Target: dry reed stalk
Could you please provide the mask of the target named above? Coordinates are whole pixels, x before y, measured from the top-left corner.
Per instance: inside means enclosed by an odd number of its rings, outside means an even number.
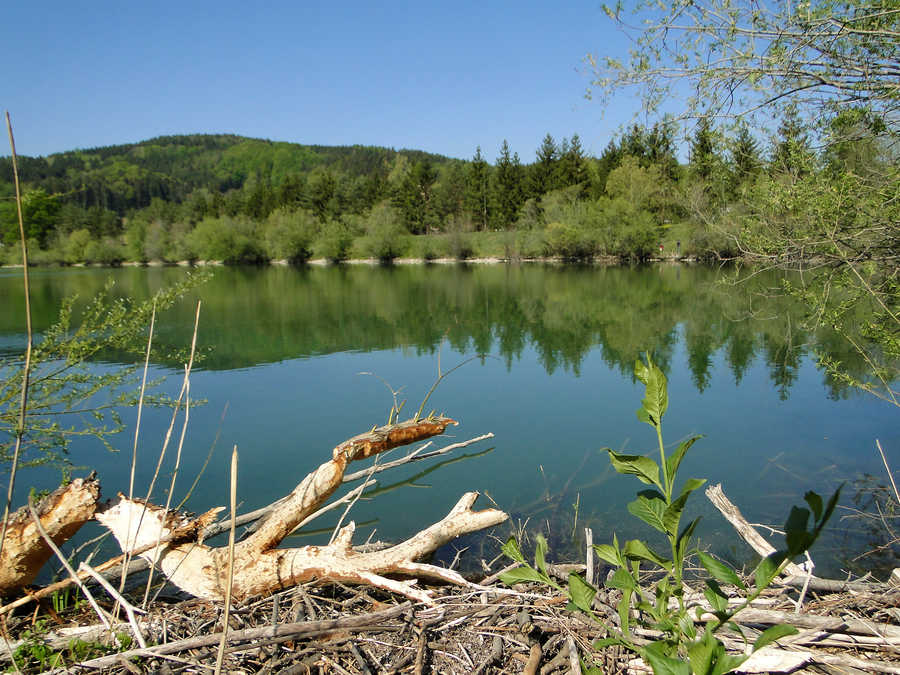
[[[133,452],[130,470],[129,490],[128,495],[132,499],[137,459],[137,453],[143,406],[145,396],[146,384],[152,342],[155,324],[156,307],[155,302],[151,314],[151,319],[146,351],[137,411],[137,415],[133,445]]]
[[[28,508],[36,527],[44,540],[56,555],[74,582],[84,594],[106,629],[111,629],[111,626],[103,611],[99,606],[93,596],[78,576],[58,547],[45,530],[35,509],[32,498],[29,495],[28,504]]]
[[[218,649],[215,671],[215,675],[219,675],[222,669],[229,628],[229,624],[233,578],[235,535],[237,476],[238,458],[237,445],[234,445],[231,461],[230,488],[230,502],[231,524],[229,532],[228,557],[228,580],[225,590],[225,604],[222,637]]]
[[[895,482],[884,452],[879,440],[876,439],[875,443],[885,466],[886,471],[894,491],[895,500],[900,504],[900,493]]]
[[[147,646],[137,620],[135,613],[143,610],[134,607],[118,592],[111,585],[104,577],[94,570],[86,562],[81,562],[79,566],[79,571],[88,574],[99,584],[104,588],[117,603],[117,608],[120,606],[124,608],[131,626],[137,642],[142,648],[146,648]]]
[[[198,299],[195,316],[189,361],[185,368],[185,374],[181,389],[165,438],[155,471],[150,484],[142,513],[135,531],[135,538],[139,532],[142,520],[151,496],[152,491],[161,469],[181,403],[188,395],[188,403],[185,412],[185,420],[180,437],[176,461],[179,461],[188,417],[189,399],[189,382],[196,351],[196,347],[201,303]],[[142,607],[146,608],[153,579],[154,569],[152,565],[148,574],[147,582],[142,603]],[[152,557],[156,560],[159,550],[159,540],[157,546]],[[177,463],[172,480],[173,488],[177,472]],[[167,500],[167,508],[171,499],[171,488]]]
[[[17,422],[14,450],[10,471],[10,475],[2,525],[0,532],[0,554],[1,556],[6,536],[21,447],[21,441],[24,434],[26,412],[27,408],[33,337],[32,316],[30,302],[30,287],[28,269],[27,246],[25,234],[19,178],[17,168],[17,157],[10,116],[7,110],[6,115],[6,123],[11,150],[11,157],[13,170],[18,222],[22,249],[24,292],[26,316],[26,349],[19,414]]]

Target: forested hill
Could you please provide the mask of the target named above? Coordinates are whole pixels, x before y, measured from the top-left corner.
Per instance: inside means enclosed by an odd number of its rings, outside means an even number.
[[[100,207],[124,216],[127,211],[147,207],[153,198],[181,204],[194,190],[205,189],[214,194],[243,188],[248,181],[276,188],[282,186],[288,177],[295,179],[318,170],[354,178],[367,177],[374,181],[385,181],[398,162],[427,162],[438,165],[453,161],[446,157],[417,150],[399,150],[370,146],[334,146],[306,145],[249,138],[233,135],[207,135],[198,134],[159,137],[138,143],[63,152],[44,157],[18,157],[20,180],[32,189],[43,189],[49,194],[65,196],[65,201],[85,208]],[[12,170],[10,157],[0,158],[0,195],[11,194]]]

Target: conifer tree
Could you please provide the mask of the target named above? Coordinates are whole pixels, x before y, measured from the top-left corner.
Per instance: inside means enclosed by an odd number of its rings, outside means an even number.
[[[477,230],[487,230],[490,216],[490,167],[483,156],[479,145],[468,168],[465,197],[465,207],[471,216]]]

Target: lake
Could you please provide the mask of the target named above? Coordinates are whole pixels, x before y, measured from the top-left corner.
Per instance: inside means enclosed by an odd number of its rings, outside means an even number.
[[[355,504],[356,540],[404,538],[442,517],[465,490],[479,490],[511,515],[511,525],[462,542],[470,569],[497,554],[496,541],[521,528],[548,533],[554,557],[573,559],[583,547],[583,526],[592,527],[595,543],[650,534],[624,508],[642,485],[611,470],[604,447],[656,456],[654,432],[634,416],[644,391],[633,375],[634,359],[648,350],[669,378],[670,407],[663,426],[668,446],[695,432],[703,434],[682,465],[681,479],[697,476],[719,484],[751,521],[781,527],[790,508],[810,489],[826,494],[845,481],[843,504],[851,507],[863,488],[886,480],[874,443],[879,438],[889,457],[900,447],[897,410],[829,379],[816,365],[816,350],[839,358],[852,372],[865,373],[864,365],[835,335],[804,330],[801,308],[777,292],[782,277],[775,273],[746,274],[739,284],[722,281],[733,273],[702,266],[592,267],[500,264],[318,267],[216,268],[213,278],[159,318],[158,339],[172,345],[189,346],[196,300],[202,299],[198,343],[204,354],[191,376],[191,396],[206,402],[192,409],[174,499],[183,499],[213,447],[212,457],[186,507],[196,512],[228,503],[228,464],[232,446],[238,446],[241,512],[262,506],[287,493],[342,440],[386,422],[394,400],[406,401],[401,417],[413,415],[440,373],[464,364],[441,381],[425,407],[460,420],[446,443],[493,432],[494,438],[436,460],[381,474],[375,493]],[[116,293],[141,298],[187,274],[185,268],[33,269],[32,276],[35,329],[47,329],[65,296],[91,297],[112,277]],[[849,560],[871,547],[868,531],[841,509],[814,554],[818,573],[836,575],[847,568],[879,567],[878,557]],[[133,430],[114,439],[115,455],[96,442],[80,441],[72,447],[72,463],[98,469],[105,497],[127,489]],[[21,271],[0,269],[0,354],[18,354],[24,342]],[[687,515],[702,514],[699,543],[734,561],[747,561],[751,554],[699,491]],[[171,413],[151,409],[142,423],[137,485],[148,486]],[[19,475],[20,500],[31,485],[51,488],[59,473],[32,469]],[[153,375],[169,375],[161,390],[177,395],[183,370],[179,363],[154,363]],[[168,488],[175,446],[169,450],[160,484]],[[338,516],[326,516],[313,528],[330,531]],[[323,534],[314,532],[291,542],[318,542]],[[95,368],[113,368],[117,357],[109,356]],[[134,413],[126,410],[125,419],[133,427]],[[153,500],[166,501],[158,487]]]

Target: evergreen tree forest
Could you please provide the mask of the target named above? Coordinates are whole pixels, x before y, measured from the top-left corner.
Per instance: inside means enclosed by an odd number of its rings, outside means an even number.
[[[361,146],[339,147],[303,145],[223,135],[168,136],[134,144],[73,151],[42,157],[18,157],[24,215],[32,262],[62,264],[216,260],[228,263],[301,262],[314,257],[337,261],[349,258],[375,258],[386,262],[403,255],[426,259],[483,256],[523,259],[549,256],[582,261],[601,256],[637,261],[655,257],[734,258],[741,254],[739,234],[753,224],[760,198],[810,178],[837,185],[847,173],[881,175],[894,160],[875,132],[847,137],[846,128],[836,129],[843,142],[818,153],[796,111],[788,110],[769,138],[742,127],[720,128],[704,117],[690,130],[663,121],[650,127],[634,125],[610,141],[599,157],[588,156],[578,135],[558,140],[547,134],[528,164],[502,140],[492,163],[480,146],[467,161],[417,151]],[[0,262],[17,263],[20,255],[11,158],[0,160]],[[678,162],[678,143],[685,143],[687,163]],[[778,218],[776,203],[765,218]]]

